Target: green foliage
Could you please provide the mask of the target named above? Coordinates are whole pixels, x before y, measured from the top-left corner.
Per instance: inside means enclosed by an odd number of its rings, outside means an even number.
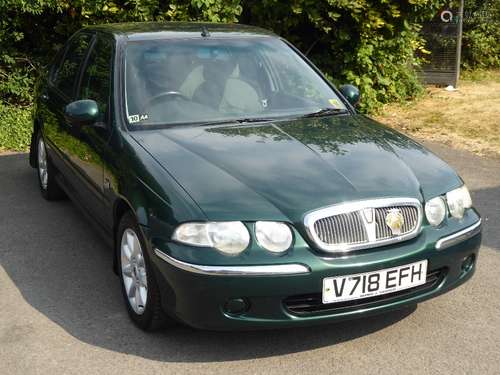
[[[25,151],[28,149],[30,143],[32,130],[31,107],[21,107],[10,105],[4,105],[0,103],[0,150]]]
[[[176,0],[170,1],[140,0],[0,0],[0,150],[11,150],[22,151],[28,149],[32,125],[30,108],[37,71],[50,61],[52,57],[70,35],[85,25],[114,22],[143,21],[201,20],[215,22],[236,22],[242,10],[239,0]]]
[[[5,103],[29,104],[33,98],[31,92],[36,76],[36,70],[48,62],[69,36],[82,27],[91,24],[115,22],[148,21],[200,20],[214,22],[236,22],[242,10],[239,0],[175,0],[171,1],[143,0],[18,0],[1,0],[0,6],[0,100]]]
[[[465,5],[463,31],[462,64],[466,69],[477,69],[500,68],[500,1],[496,0],[466,0]]]
[[[348,82],[359,86],[362,94],[361,110],[370,111],[389,101],[409,99],[422,91],[413,68],[421,62],[415,57],[415,51],[424,47],[419,34],[421,22],[432,17],[443,2],[439,0],[411,0],[395,1],[357,0],[353,1],[341,0],[295,0],[287,3],[277,0],[264,0],[259,2],[248,1],[248,7],[244,5],[243,20],[270,28],[293,42],[303,51],[309,52],[309,57],[338,84]]]
[[[420,23],[433,16],[444,0],[291,0],[287,1],[275,0],[80,0],[2,0],[0,6],[0,101],[4,105],[30,105],[32,98],[32,89],[37,70],[45,65],[71,34],[85,25],[112,22],[146,21],[199,20],[217,22],[241,22],[265,27],[288,39],[309,56],[313,62],[321,68],[334,83],[353,83],[360,87],[362,95],[361,111],[372,111],[385,102],[410,98],[422,91],[413,68],[420,63],[414,52],[423,49],[423,42],[419,36]],[[484,39],[476,38],[476,44],[485,43]]]

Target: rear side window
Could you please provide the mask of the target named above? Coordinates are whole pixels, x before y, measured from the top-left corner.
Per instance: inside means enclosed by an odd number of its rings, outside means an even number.
[[[60,90],[62,93],[71,98],[73,94],[74,87],[79,70],[79,68],[85,57],[92,38],[91,34],[81,34],[74,37],[66,50],[65,55],[60,65],[54,73],[52,82],[56,88]]]
[[[99,37],[98,38],[89,56],[87,64],[83,73],[80,92],[79,99],[91,99],[97,102],[99,108],[99,112],[102,117],[99,121],[105,121],[110,99],[111,89],[112,66],[113,50],[113,41]]]

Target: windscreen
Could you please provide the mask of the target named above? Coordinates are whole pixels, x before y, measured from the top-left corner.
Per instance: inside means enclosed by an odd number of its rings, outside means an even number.
[[[125,93],[127,117],[130,124],[145,127],[149,125],[175,125],[259,118],[277,118],[285,116],[298,116],[328,108],[343,110],[345,106],[332,89],[292,48],[278,38],[263,38],[217,39],[213,38],[135,41],[127,44],[125,54]]]

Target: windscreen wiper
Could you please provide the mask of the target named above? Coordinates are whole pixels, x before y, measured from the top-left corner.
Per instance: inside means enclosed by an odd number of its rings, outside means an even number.
[[[316,117],[321,117],[326,116],[343,114],[348,113],[348,110],[343,108],[324,108],[317,111],[300,116],[303,118]]]
[[[241,119],[237,119],[236,122],[241,123],[251,123],[264,122],[268,122],[278,120],[275,118],[243,118]]]
[[[205,122],[196,123],[195,125],[202,126],[220,125],[229,124],[240,124],[251,123],[264,122],[268,122],[276,120],[275,118],[242,118],[240,119],[236,119],[220,120]]]

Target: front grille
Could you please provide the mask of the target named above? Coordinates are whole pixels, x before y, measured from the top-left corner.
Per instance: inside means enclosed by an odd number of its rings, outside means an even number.
[[[286,309],[294,315],[303,316],[323,314],[334,314],[346,312],[352,310],[364,309],[383,302],[390,303],[408,298],[415,294],[429,291],[437,287],[445,277],[446,273],[446,268],[442,268],[427,273],[426,283],[422,285],[412,288],[383,295],[375,296],[356,300],[325,304],[322,303],[322,297],[321,293],[306,294],[287,297],[283,302]]]
[[[320,249],[330,252],[342,252],[385,245],[415,237],[419,232],[422,219],[422,209],[419,200],[408,198],[391,198],[366,201],[344,203],[315,211],[306,215],[304,223],[310,236]],[[388,215],[392,212],[399,219],[403,220],[399,232],[395,228],[394,233],[386,222]]]
[[[314,226],[315,230],[322,242],[329,244],[336,244],[349,243],[353,244],[366,243],[368,239],[365,227],[364,227],[360,212],[350,212],[352,213],[341,214],[324,218],[315,222]]]
[[[393,237],[394,237],[391,230],[386,223],[386,217],[391,209],[396,209],[400,210],[402,214],[404,219],[404,223],[401,231],[401,235],[409,233],[417,227],[418,223],[418,209],[413,206],[393,206],[391,207],[375,208],[376,234],[377,240],[387,239]]]

